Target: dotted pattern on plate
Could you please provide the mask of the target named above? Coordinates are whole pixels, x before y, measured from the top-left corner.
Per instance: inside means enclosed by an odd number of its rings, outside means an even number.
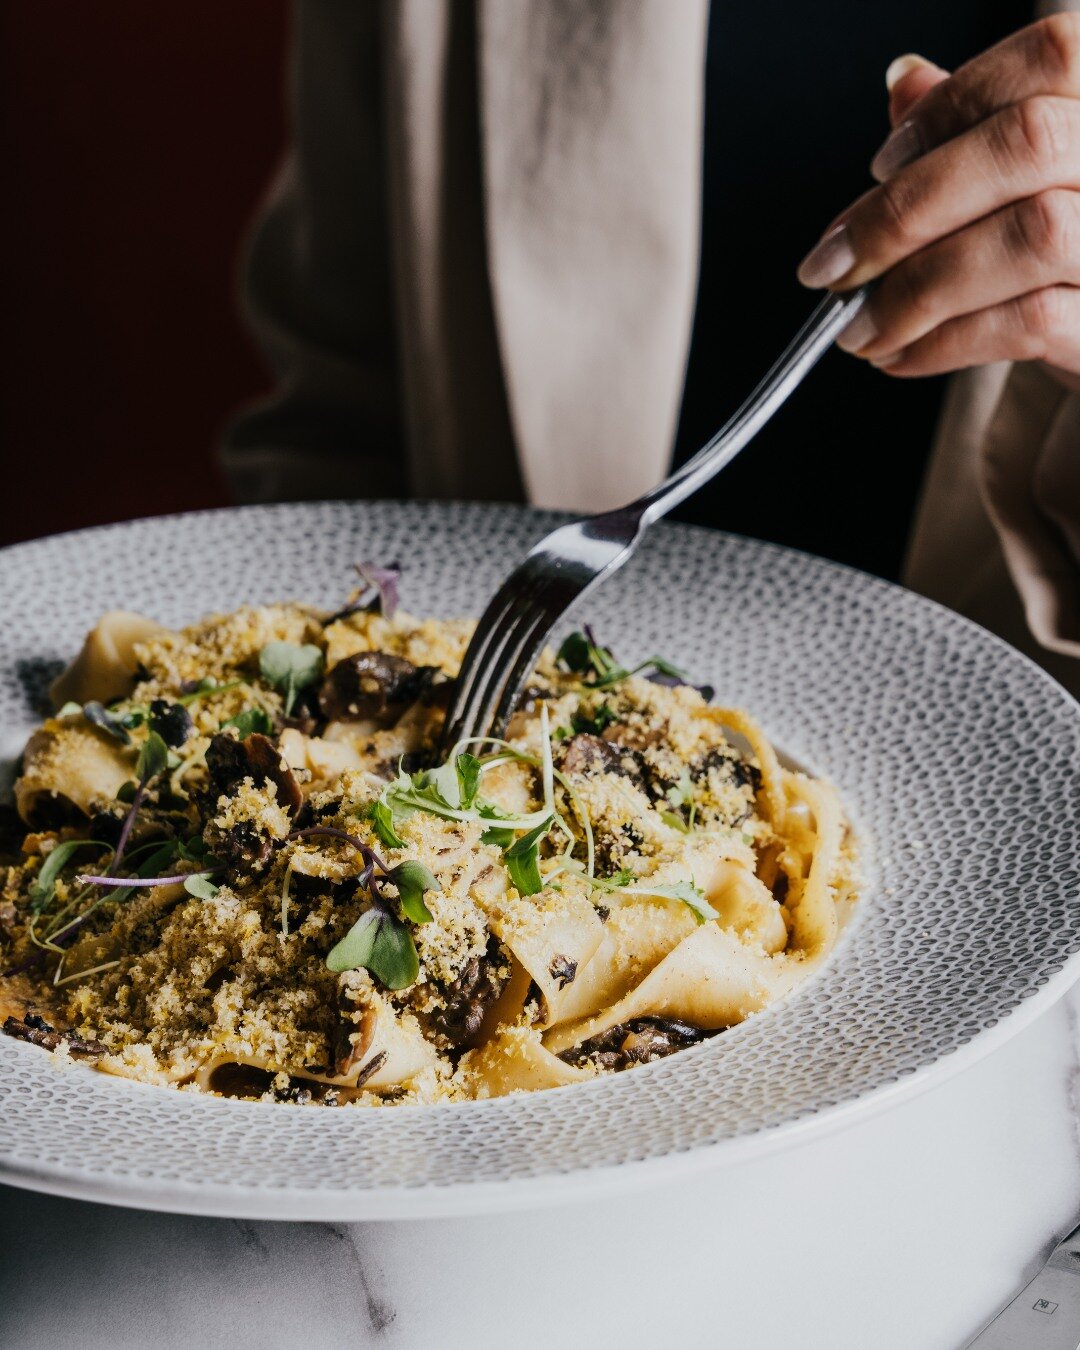
[[[719,700],[749,707],[780,747],[837,782],[869,850],[870,889],[825,973],[785,1004],[672,1059],[587,1085],[490,1102],[367,1112],[228,1102],[115,1080],[78,1066],[62,1073],[37,1049],[0,1037],[0,1153],[16,1171],[155,1190],[349,1192],[359,1214],[365,1193],[537,1180],[667,1155],[784,1128],[925,1070],[1008,1014],[1080,950],[1078,891],[1080,708],[1054,681],[982,630],[898,588],[792,551],[682,525],[652,531],[636,559],[587,603],[587,616],[624,659],[659,651],[717,687]],[[401,560],[405,606],[417,614],[477,613],[510,563],[561,517],[502,506],[322,503],[197,514],[86,531],[19,546],[0,555],[5,621],[0,639],[0,750],[16,754],[35,716],[33,704],[53,666],[69,657],[100,612],[111,607],[135,608],[176,626],[212,611],[291,597],[334,606],[351,586],[354,559]]]

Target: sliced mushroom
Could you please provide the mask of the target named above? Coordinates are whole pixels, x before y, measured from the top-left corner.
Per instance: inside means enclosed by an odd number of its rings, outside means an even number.
[[[510,962],[496,939],[491,938],[485,956],[472,958],[459,975],[445,990],[445,1006],[431,1016],[432,1023],[457,1049],[475,1044],[489,1011],[493,1007],[506,985],[510,972]]]
[[[428,688],[436,671],[436,667],[417,667],[403,658],[385,652],[358,652],[337,663],[324,678],[318,694],[318,703],[323,715],[331,721],[394,720]]]
[[[273,841],[251,821],[241,821],[222,832],[214,841],[214,854],[225,864],[230,880],[239,880],[252,875],[259,875],[264,871],[273,854]]]
[[[275,786],[278,803],[295,818],[304,803],[301,789],[278,749],[269,738],[260,733],[253,733],[242,740],[227,731],[214,736],[206,752],[206,761],[212,789],[216,796],[231,794],[235,787],[249,776],[257,785],[268,782]]]
[[[107,1047],[101,1042],[83,1039],[67,1032],[58,1030],[37,1014],[27,1013],[22,1020],[11,1017],[7,1018],[2,1027],[5,1034],[49,1050],[56,1050],[62,1044],[66,1044],[73,1055],[89,1058],[95,1058],[107,1053]]]
[[[630,779],[640,785],[644,785],[644,773],[640,756],[636,752],[621,745],[587,732],[576,734],[565,742],[561,757],[560,767],[566,774],[587,776],[603,773],[614,773]]]
[[[673,1019],[639,1018],[617,1026],[566,1051],[560,1056],[565,1062],[580,1065],[591,1062],[606,1070],[622,1070],[633,1064],[653,1062],[715,1034]]]

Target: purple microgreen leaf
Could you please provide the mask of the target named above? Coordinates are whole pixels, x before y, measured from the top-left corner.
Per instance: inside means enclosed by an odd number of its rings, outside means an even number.
[[[370,562],[360,562],[355,565],[357,573],[369,589],[375,592],[374,601],[385,618],[392,618],[398,606],[399,601],[398,586],[401,570],[397,563],[382,567]]]

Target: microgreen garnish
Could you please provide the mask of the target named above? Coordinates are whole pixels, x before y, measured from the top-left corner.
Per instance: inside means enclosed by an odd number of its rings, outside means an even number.
[[[572,784],[553,766],[547,708],[541,704],[541,752],[538,756],[525,753],[506,741],[484,737],[457,745],[445,765],[412,776],[401,770],[369,810],[377,832],[389,829],[396,836],[400,822],[419,810],[447,820],[488,822],[480,842],[502,848],[506,852],[514,848],[516,837],[521,831],[532,832],[542,826],[537,840],[554,827],[565,837],[569,845],[549,874],[549,880],[560,870],[576,870],[581,864],[570,867],[571,854],[579,841],[555,805],[554,786],[556,780],[568,795],[584,836],[586,853],[585,872],[591,878],[594,867],[594,847],[590,820]],[[509,814],[480,796],[483,774],[497,765],[511,761],[527,764],[540,771],[543,805],[539,810],[518,815]],[[515,885],[522,894],[533,894],[542,887],[537,860],[526,843],[512,858]],[[478,758],[466,752],[466,745],[480,742],[493,747],[491,752]],[[379,833],[385,843],[388,835]]]
[[[666,791],[665,796],[673,809],[661,809],[659,813],[662,819],[669,825],[683,833],[692,833],[696,812],[695,789],[688,770],[684,767],[677,783]],[[685,818],[681,813],[683,807],[689,807],[688,814]]]
[[[591,714],[584,712],[579,708],[571,717],[571,731],[576,734],[588,734],[599,735],[609,726],[618,720],[617,715],[605,699]]]
[[[57,844],[46,857],[38,874],[28,891],[31,912],[35,914],[41,913],[51,902],[55,894],[56,883],[62,870],[77,849],[88,847],[105,848],[109,846],[97,840],[69,840]]]
[[[312,644],[298,645],[282,641],[275,641],[265,645],[260,654],[260,671],[264,679],[284,696],[284,708],[286,716],[291,714],[297,694],[317,681],[322,674],[324,663],[323,652]]]
[[[221,724],[221,731],[231,727],[237,729],[239,740],[243,740],[253,733],[268,735],[272,732],[273,726],[271,718],[262,708],[250,706]]]
[[[88,701],[82,708],[83,714],[88,721],[123,744],[130,744],[129,728],[141,724],[142,716],[136,713],[114,714],[98,701]]]
[[[438,883],[430,871],[418,862],[408,861],[390,869],[373,850],[357,837],[335,827],[311,826],[294,832],[288,837],[292,840],[315,836],[326,836],[346,842],[360,853],[366,865],[357,880],[372,896],[373,904],[326,957],[329,970],[337,972],[363,967],[368,969],[389,989],[403,989],[414,982],[418,973],[418,959],[410,931],[393,913],[380,887],[385,882],[397,887],[403,913],[415,923],[428,922],[432,917],[424,901],[425,891],[437,888]],[[282,932],[287,935],[287,877],[282,899]]]
[[[538,863],[538,843],[550,831],[555,819],[554,815],[550,815],[536,827],[518,839],[504,851],[505,863],[511,878],[520,895],[526,896],[538,893],[544,886]]]
[[[505,849],[515,840],[515,829],[511,826],[497,824],[487,828],[481,836],[481,843],[493,845]],[[482,803],[479,807],[479,817],[484,820],[501,821],[512,819],[507,814],[491,803]]]
[[[633,881],[633,873],[627,868],[623,868],[608,878],[592,878],[591,883],[594,887],[604,890],[618,890],[623,889]]]
[[[699,924],[719,917],[718,911],[713,908],[706,898],[703,891],[691,881],[657,886],[644,882],[634,886],[621,888],[624,894],[658,897],[680,901],[690,908]]]
[[[417,953],[409,928],[381,905],[375,902],[359,919],[327,955],[326,964],[331,971],[338,973],[361,968],[367,969],[389,990],[405,989],[414,983],[420,970]]]
[[[433,917],[424,900],[427,890],[438,890],[438,882],[429,869],[417,860],[407,860],[391,870],[386,879],[397,887],[402,911],[413,923],[422,924],[431,921]]]
[[[194,873],[184,873],[153,877],[122,877],[81,874],[75,878],[78,883],[109,888],[127,888],[132,890],[161,887],[176,884],[183,884],[188,893],[203,898],[211,898],[217,891],[217,886],[208,886],[206,894],[199,883],[210,875],[209,871]]]
[[[367,809],[366,814],[377,836],[386,848],[401,848],[405,846],[404,842],[397,833],[395,829],[392,811],[388,804],[380,798],[371,804]]]
[[[363,584],[350,603],[324,620],[325,626],[356,613],[378,608],[385,618],[392,618],[398,606],[398,585],[401,569],[397,563],[382,567],[369,562],[362,562],[353,565]]]
[[[399,565],[395,563],[383,568],[370,562],[355,563],[356,571],[370,592],[375,592],[367,604],[377,604],[380,611],[385,618],[392,618],[398,606],[398,585],[401,570]]]
[[[184,890],[193,897],[206,900],[213,899],[219,893],[219,888],[210,881],[207,873],[200,872],[189,874],[184,881]]]
[[[632,668],[626,668],[617,662],[611,650],[598,644],[591,629],[587,624],[582,631],[574,631],[565,638],[557,654],[557,659],[567,671],[581,675],[585,684],[598,689],[610,688],[631,676],[649,671],[654,675],[682,684],[688,683],[687,677],[680,669],[660,656],[652,656]]]
[[[69,716],[82,715],[84,706],[74,701],[68,701],[61,706],[54,715],[58,718],[65,718]]]
[[[431,799],[435,805],[447,806],[451,809],[468,811],[473,807],[476,797],[481,767],[480,761],[469,753],[463,752],[453,757],[451,761],[427,772],[417,786],[418,792],[431,794]]]
[[[485,806],[476,799],[481,772],[490,763],[505,756],[486,757],[483,761],[463,752],[437,768],[410,775],[399,769],[398,775],[384,790],[378,801],[390,815],[390,828],[396,832],[398,823],[418,810],[441,818],[462,821],[479,818],[485,815]],[[537,812],[529,816],[508,818],[516,821],[519,828],[529,828],[541,817]],[[373,817],[377,808],[372,807]]]
[[[140,750],[136,765],[136,779],[141,787],[167,768],[169,756],[167,744],[158,732],[151,730]]]
[[[187,706],[208,696],[225,692],[240,686],[244,682],[238,679],[223,683],[219,683],[211,677],[206,677],[200,680],[185,682],[181,687],[181,691],[177,701],[183,705]]]
[[[136,817],[152,781],[169,767],[169,749],[159,734],[151,729],[140,751],[136,764],[137,785],[130,799],[130,806],[123,823],[110,868],[110,874],[115,874],[123,857]]]

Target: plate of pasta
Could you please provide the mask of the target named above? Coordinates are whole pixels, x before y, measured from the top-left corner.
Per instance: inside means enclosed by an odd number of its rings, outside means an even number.
[[[14,547],[2,556],[7,622],[0,644],[0,746],[6,770],[0,858],[0,1180],[85,1198],[191,1212],[307,1219],[444,1214],[549,1202],[778,1147],[885,1106],[959,1068],[1031,1019],[1080,973],[1080,917],[1074,911],[1080,824],[1075,785],[1080,709],[1047,675],[980,629],[899,588],[779,547],[678,525],[657,528],[632,564],[575,612],[541,659],[502,738],[442,745],[443,711],[474,620],[502,573],[556,518],[522,508],[460,504],[322,503],[202,513],[87,531]]]

